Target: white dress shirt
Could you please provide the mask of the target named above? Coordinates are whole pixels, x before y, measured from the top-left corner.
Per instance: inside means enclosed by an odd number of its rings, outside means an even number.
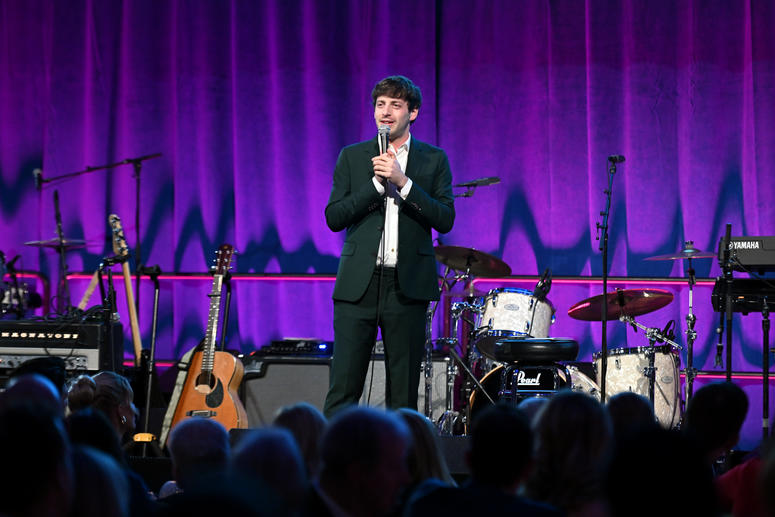
[[[387,182],[388,194],[386,220],[377,255],[376,265],[380,265],[384,256],[384,265],[388,267],[395,267],[398,260],[398,222],[399,208],[410,192],[412,185],[412,180],[408,178],[407,182],[399,192],[393,183]],[[395,155],[401,169],[405,174],[411,139],[411,134],[408,138],[397,150],[391,143],[390,148]],[[373,182],[376,189],[381,195],[385,193],[385,188],[375,176]]]

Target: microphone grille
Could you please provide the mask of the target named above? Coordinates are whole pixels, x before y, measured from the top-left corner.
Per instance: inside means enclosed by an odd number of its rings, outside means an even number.
[[[378,133],[381,134],[389,134],[390,130],[390,126],[386,125],[383,124],[378,127]]]

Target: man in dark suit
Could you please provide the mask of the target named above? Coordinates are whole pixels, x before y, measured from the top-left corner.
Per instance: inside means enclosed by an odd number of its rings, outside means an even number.
[[[324,410],[327,417],[349,404],[357,403],[362,393],[377,329],[381,328],[385,351],[386,373],[386,401],[388,408],[407,407],[416,409],[421,361],[425,339],[426,312],[430,300],[439,300],[437,268],[431,234],[432,229],[442,233],[450,232],[455,218],[449,163],[446,154],[441,149],[419,141],[410,135],[409,127],[417,118],[421,101],[420,89],[405,76],[391,76],[380,81],[372,92],[376,125],[389,127],[389,149],[380,155],[377,138],[343,148],[337,161],[330,199],[325,211],[327,224],[332,231],[347,230],[333,295],[335,343],[330,383]]]

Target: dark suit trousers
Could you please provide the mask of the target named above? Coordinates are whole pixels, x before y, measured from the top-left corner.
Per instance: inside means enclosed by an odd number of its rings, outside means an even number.
[[[376,337],[376,325],[380,326],[385,350],[386,382],[386,403],[389,408],[407,407],[417,409],[417,403],[421,361],[424,351],[427,301],[409,299],[401,293],[395,269],[386,267],[380,279],[380,268],[376,267],[365,295],[356,302],[334,301],[334,351],[329,388],[324,409],[325,416],[330,416],[348,405],[357,404],[362,394],[372,350]],[[379,320],[376,318],[379,304]]]

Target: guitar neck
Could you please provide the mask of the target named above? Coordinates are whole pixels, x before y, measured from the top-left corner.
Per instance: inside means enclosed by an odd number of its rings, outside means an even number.
[[[213,280],[212,289],[208,296],[210,300],[207,326],[204,347],[202,371],[207,372],[212,372],[215,353],[215,346],[218,328],[223,275],[216,274]]]
[[[142,349],[137,315],[134,296],[131,283],[131,278],[129,264],[125,261],[122,265],[122,270],[126,294],[127,303],[130,320],[131,333],[133,342],[135,359],[135,365],[139,367]]]

